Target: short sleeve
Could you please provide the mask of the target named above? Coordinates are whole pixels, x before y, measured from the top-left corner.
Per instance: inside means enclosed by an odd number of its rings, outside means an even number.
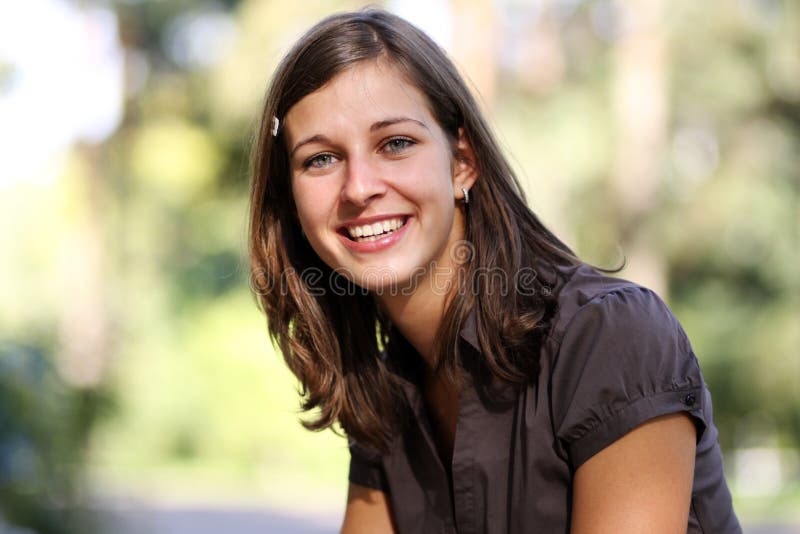
[[[703,410],[704,386],[700,369],[687,337],[677,320],[661,299],[653,291],[633,284],[596,297],[580,308],[570,320],[564,332],[552,376],[553,423],[560,449],[568,456],[573,469],[642,423],[659,416],[684,411],[691,415],[697,427],[699,440],[706,427]]]
[[[350,457],[349,476],[349,482],[388,493],[388,484],[382,464],[380,455],[367,449],[351,439],[349,442]]]

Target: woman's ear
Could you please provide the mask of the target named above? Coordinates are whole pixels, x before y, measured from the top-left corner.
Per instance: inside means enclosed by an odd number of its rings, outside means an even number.
[[[465,134],[463,128],[459,128],[458,135],[455,145],[453,167],[453,185],[456,199],[464,200],[463,188],[469,191],[471,189],[478,177],[477,162],[474,151]]]

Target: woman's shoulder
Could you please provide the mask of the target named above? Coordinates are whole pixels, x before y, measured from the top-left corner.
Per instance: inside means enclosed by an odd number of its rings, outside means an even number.
[[[661,297],[651,289],[632,281],[604,273],[584,264],[563,271],[562,282],[555,293],[556,307],[549,339],[551,348],[560,346],[568,334],[584,336],[590,331],[624,342],[627,337],[652,337],[673,339],[679,342],[684,350],[691,350],[684,331],[673,313]]]
[[[707,425],[703,395],[704,383],[697,360],[684,330],[662,299],[653,290],[627,280],[611,277],[588,267],[579,267],[558,292],[559,307],[551,333],[542,380],[547,380],[556,436],[567,450],[576,467],[595,453],[636,426],[651,418],[680,411],[688,412],[702,429]]]

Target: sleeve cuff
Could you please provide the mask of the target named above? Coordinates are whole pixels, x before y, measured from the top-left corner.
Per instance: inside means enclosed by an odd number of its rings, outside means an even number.
[[[637,400],[601,423],[586,434],[573,442],[569,447],[570,460],[574,471],[587,460],[638,426],[653,418],[673,413],[685,412],[692,416],[697,428],[697,440],[699,441],[707,425],[703,412],[704,397],[703,386],[698,386],[674,391],[664,392],[641,398]]]
[[[388,493],[388,482],[381,466],[368,465],[355,459],[351,459],[348,478],[350,482],[358,485]]]

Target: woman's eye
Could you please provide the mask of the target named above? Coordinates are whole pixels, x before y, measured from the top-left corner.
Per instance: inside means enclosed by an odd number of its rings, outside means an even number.
[[[416,143],[410,139],[406,138],[398,138],[400,137],[391,139],[384,145],[384,149],[388,152],[393,154],[401,152]]]
[[[319,154],[312,157],[305,161],[304,166],[306,168],[322,169],[327,167],[334,163],[335,157],[331,154]]]

